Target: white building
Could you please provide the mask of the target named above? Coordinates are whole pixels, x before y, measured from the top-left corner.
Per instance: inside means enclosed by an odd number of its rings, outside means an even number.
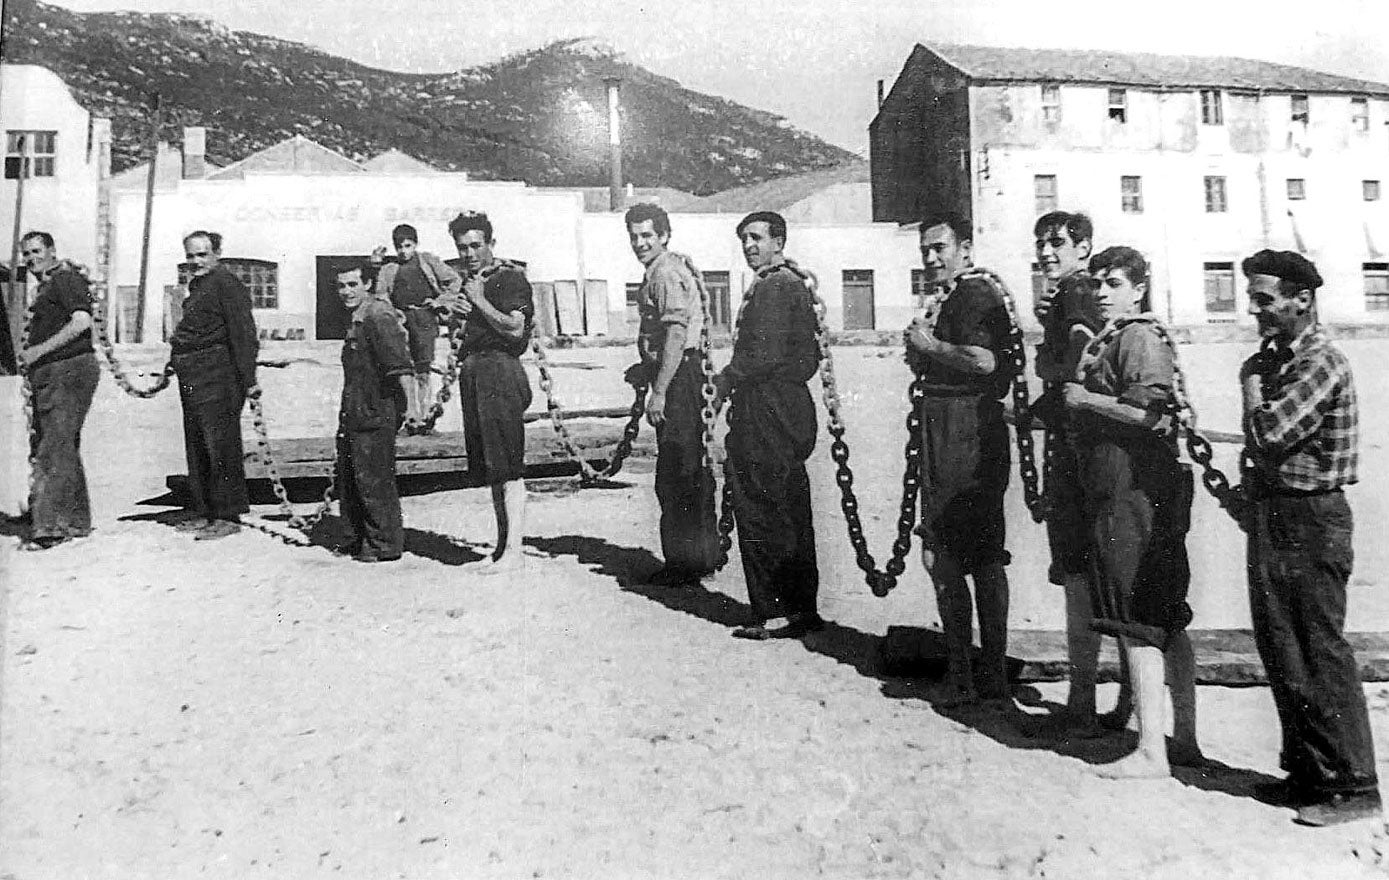
[[[1250,320],[1238,261],[1262,247],[1302,251],[1317,264],[1327,283],[1319,297],[1322,319],[1344,323],[1389,320],[1389,208],[1381,196],[1389,178],[1389,86],[1261,61],[1098,52],[917,45],[870,126],[874,220],[913,222],[929,209],[945,209],[973,219],[978,262],[998,270],[1020,294],[1039,283],[1031,268],[1035,217],[1057,208],[1088,213],[1096,224],[1095,249],[1122,243],[1140,248],[1154,263],[1153,306],[1179,325]]]
[[[109,176],[111,139],[109,120],[95,117],[78,104],[60,78],[42,66],[0,64],[0,127],[4,134],[4,173],[0,183],[0,227],[8,237],[14,230],[21,160],[27,165],[19,231],[40,230],[53,234],[60,254],[97,269],[102,208],[103,181]],[[0,252],[0,261],[10,262],[11,247]]]
[[[450,258],[455,252],[445,226],[460,210],[485,210],[495,224],[498,255],[525,261],[539,295],[541,329],[565,334],[630,336],[635,330],[628,297],[643,273],[630,251],[621,215],[598,209],[586,190],[532,187],[518,182],[477,181],[464,174],[417,169],[397,157],[360,164],[299,136],[222,169],[209,169],[198,154],[205,136],[193,129],[184,135],[185,156],[163,152],[165,168],[157,167],[151,242],[151,281],[147,292],[145,339],[158,339],[171,302],[179,293],[183,234],[199,228],[223,234],[223,260],[247,282],[255,300],[257,322],[266,338],[339,338],[346,320],[332,287],[332,267],[345,258],[367,255],[376,245],[390,245],[390,229],[401,222],[417,227],[422,248]],[[819,277],[832,328],[898,330],[913,312],[912,269],[919,265],[915,236],[893,224],[864,222],[867,192],[863,184],[856,222],[791,223],[788,252]],[[669,192],[655,197],[672,205],[673,247],[694,257],[713,291],[716,323],[727,326],[750,279],[733,231],[746,210],[684,213]],[[137,289],[146,168],[121,174],[115,185],[113,274],[119,295],[128,301]],[[818,202],[818,219],[837,219],[823,199],[787,186],[797,202]],[[760,207],[773,210],[787,206],[772,201]]]

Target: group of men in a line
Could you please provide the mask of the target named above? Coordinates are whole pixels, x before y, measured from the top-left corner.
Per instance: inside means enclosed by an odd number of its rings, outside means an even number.
[[[1054,727],[1065,735],[1096,736],[1096,675],[1100,634],[1118,636],[1127,662],[1139,733],[1138,750],[1100,772],[1115,778],[1165,776],[1174,764],[1199,764],[1186,548],[1193,480],[1177,454],[1178,382],[1175,349],[1149,308],[1150,266],[1132,247],[1112,247],[1092,256],[1093,226],[1084,214],[1052,212],[1034,226],[1036,258],[1050,283],[1033,307],[1044,331],[1035,366],[1047,390],[1033,408],[1047,428],[1044,492],[1052,581],[1063,587],[1071,674],[1067,704]],[[1237,514],[1247,534],[1250,598],[1258,649],[1269,674],[1283,731],[1282,764],[1289,775],[1272,794],[1299,808],[1299,820],[1317,826],[1380,814],[1367,710],[1344,628],[1352,521],[1342,490],[1357,474],[1357,408],[1349,363],[1316,322],[1317,270],[1300,254],[1264,250],[1242,263],[1263,346],[1240,370],[1247,468]],[[395,436],[402,424],[426,422],[438,321],[464,321],[460,386],[468,463],[491,488],[499,531],[491,570],[520,567],[525,494],[523,417],[532,393],[520,360],[532,331],[534,301],[521,265],[495,258],[493,226],[484,214],[464,213],[448,225],[460,258],[446,262],[418,249],[418,234],[407,225],[392,231],[398,261],[384,266],[384,250],[336,271],[337,291],[352,317],[344,344],[338,480],[355,559],[371,562],[400,558],[404,536],[394,472]],[[921,258],[936,304],[903,332],[909,362],[923,379],[921,556],[936,593],[948,650],[947,702],[1011,701],[1005,662],[1009,593],[1003,505],[1011,459],[1002,401],[1013,379],[1014,328],[1000,293],[973,265],[972,230],[958,218],[934,215],[919,223]],[[726,470],[751,612],[732,634],[744,639],[797,638],[823,628],[806,462],[816,443],[816,411],[807,384],[819,367],[818,321],[809,276],[786,259],[787,223],[773,212],[744,217],[736,231],[754,278],[739,311],[731,362],[712,378],[715,411],[727,401]],[[648,580],[672,587],[696,582],[715,568],[719,552],[713,481],[704,447],[706,301],[694,263],[670,249],[670,218],[656,205],[637,205],[624,217],[633,253],[641,263],[639,362],[627,378],[650,389],[646,416],[658,433],[656,486],[664,567]],[[220,263],[220,236],[199,230],[183,240],[193,275],[171,350],[181,396],[194,515],[182,525],[204,540],[232,533],[247,507],[239,418],[246,397],[256,394],[256,332],[246,289]],[[97,381],[86,281],[56,255],[50,235],[26,234],[22,252],[41,282],[23,358],[34,390],[36,425],[32,549],[44,549],[92,529],[77,439]],[[971,657],[976,606],[982,647],[977,684]],[[1165,736],[1165,684],[1171,684],[1174,722],[1170,747]]]
[[[1067,705],[1048,728],[1063,735],[1098,736],[1095,690],[1100,635],[1120,638],[1140,737],[1135,753],[1098,771],[1111,778],[1167,776],[1171,766],[1203,763],[1195,728],[1194,654],[1186,629],[1192,618],[1186,548],[1193,488],[1192,472],[1178,461],[1179,379],[1174,346],[1149,308],[1149,264],[1137,250],[1117,245],[1092,256],[1094,230],[1086,215],[1059,211],[1042,216],[1034,226],[1036,255],[1049,287],[1033,306],[1044,331],[1035,367],[1047,390],[1032,408],[1047,429],[1043,487],[1053,582],[1064,588],[1070,677]],[[1323,282],[1313,264],[1298,253],[1262,250],[1241,264],[1262,346],[1240,369],[1246,468],[1232,511],[1247,534],[1249,593],[1257,647],[1269,677],[1282,729],[1281,765],[1288,776],[1260,792],[1266,799],[1296,807],[1298,822],[1318,826],[1380,816],[1381,810],[1367,708],[1355,660],[1344,633],[1353,523],[1342,488],[1358,478],[1357,407],[1350,365],[1316,321],[1316,292]],[[950,701],[1009,700],[1005,667],[1008,597],[1002,499],[1009,477],[1009,452],[1001,402],[1011,380],[1010,323],[1000,295],[972,265],[972,230],[954,217],[926,217],[919,228],[926,277],[945,295],[930,317],[920,317],[904,332],[909,359],[927,381],[923,414],[923,559],[935,587],[947,645]],[[980,627],[978,685],[971,664],[973,610],[965,576],[972,577]],[[1172,742],[1165,735],[1166,686],[1171,686]]]

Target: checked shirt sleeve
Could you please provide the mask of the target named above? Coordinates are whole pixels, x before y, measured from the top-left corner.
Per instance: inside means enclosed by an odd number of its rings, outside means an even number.
[[[1290,365],[1295,375],[1260,406],[1249,413],[1246,420],[1246,430],[1250,443],[1260,451],[1276,453],[1290,448],[1312,436],[1322,424],[1325,414],[1334,404],[1345,377],[1344,365],[1337,361],[1329,350],[1324,348],[1313,353],[1303,362]]]

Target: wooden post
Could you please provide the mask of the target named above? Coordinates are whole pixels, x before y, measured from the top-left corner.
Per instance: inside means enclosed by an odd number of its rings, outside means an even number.
[[[15,136],[18,142],[19,157],[18,162],[16,195],[12,241],[12,248],[10,268],[12,284],[18,280],[21,255],[22,215],[24,196],[25,180],[28,175],[26,166],[28,159],[27,151],[28,139],[28,132],[16,132]]]
[[[146,293],[148,276],[153,202],[156,179],[159,137],[162,119],[161,100],[159,94],[155,93],[152,97],[152,120],[149,134],[148,145],[151,156],[147,177],[141,257],[137,295],[136,314],[133,341],[142,341],[145,315]]]

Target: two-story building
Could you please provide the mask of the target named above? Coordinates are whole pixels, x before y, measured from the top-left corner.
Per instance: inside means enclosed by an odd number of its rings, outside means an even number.
[[[1327,283],[1319,299],[1324,320],[1346,323],[1389,319],[1389,208],[1381,197],[1389,176],[1389,85],[1261,61],[1104,52],[917,45],[869,127],[873,220],[912,223],[930,209],[954,211],[973,221],[977,262],[995,269],[1021,294],[1042,284],[1033,264],[1033,223],[1039,215],[1058,208],[1089,213],[1096,225],[1095,248],[1127,243],[1142,250],[1154,265],[1153,307],[1175,324],[1248,320],[1239,260],[1264,246],[1301,251],[1317,263]]]

